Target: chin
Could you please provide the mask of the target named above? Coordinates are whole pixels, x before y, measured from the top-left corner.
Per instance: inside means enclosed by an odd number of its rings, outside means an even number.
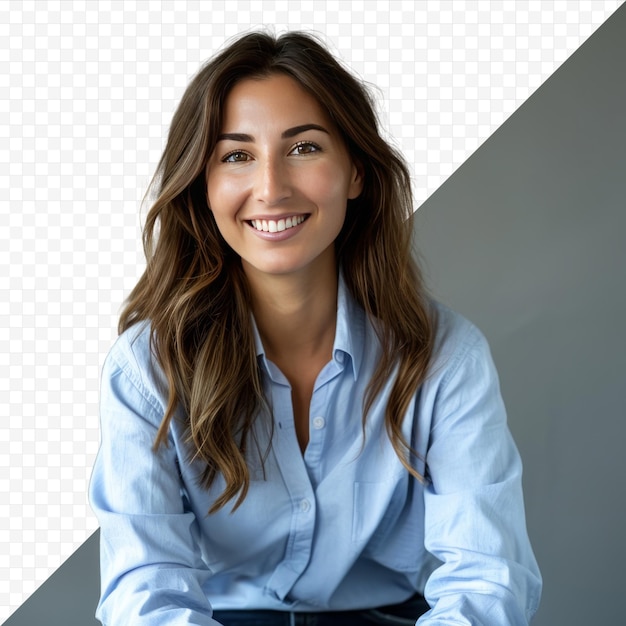
[[[283,258],[273,261],[269,261],[253,263],[244,260],[243,264],[245,271],[259,275],[276,276],[276,277],[299,273],[306,269],[309,263],[289,261]]]

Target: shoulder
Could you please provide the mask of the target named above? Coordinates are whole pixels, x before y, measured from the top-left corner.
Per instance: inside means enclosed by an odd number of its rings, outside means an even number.
[[[151,325],[147,322],[141,322],[134,325],[119,335],[109,352],[105,360],[102,373],[103,382],[116,378],[122,378],[128,383],[137,389],[142,395],[160,399],[158,405],[163,403],[162,397],[165,389],[165,378],[152,349],[151,334]]]
[[[435,350],[428,373],[420,393],[418,407],[419,413],[418,428],[423,450],[427,449],[431,472],[438,456],[433,454],[433,449],[447,457],[480,450],[485,454],[489,443],[498,440],[502,448],[509,450],[509,437],[506,433],[506,412],[500,390],[499,377],[485,336],[476,326],[461,315],[441,305],[436,305],[438,316]]]
[[[453,376],[461,368],[470,366],[474,364],[480,367],[491,365],[491,354],[487,339],[478,327],[459,313],[438,302],[431,303],[436,323],[436,328],[433,355],[431,363],[431,375],[444,383]]]
[[[129,328],[119,335],[109,351],[106,361],[116,365],[123,370],[132,369],[144,369],[148,364],[152,358],[151,343],[151,328],[149,322],[142,322],[136,324]]]
[[[476,325],[459,313],[438,302],[432,301],[431,305],[436,323],[435,344],[436,351],[443,352],[455,352],[467,350],[479,345],[484,346],[487,342],[485,336]]]

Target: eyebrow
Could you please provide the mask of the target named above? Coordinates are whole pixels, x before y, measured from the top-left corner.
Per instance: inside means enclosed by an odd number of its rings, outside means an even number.
[[[328,130],[317,124],[310,123],[297,126],[287,129],[281,133],[281,138],[285,139],[294,137],[308,130],[317,130],[325,133],[330,134]],[[242,142],[254,142],[255,140],[253,136],[245,133],[223,133],[218,136],[217,141],[228,140]]]

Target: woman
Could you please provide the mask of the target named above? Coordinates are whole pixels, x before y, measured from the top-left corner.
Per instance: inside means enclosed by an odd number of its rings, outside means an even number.
[[[410,253],[411,193],[406,165],[380,136],[368,93],[314,38],[297,32],[275,37],[255,32],[241,37],[210,61],[191,82],[175,115],[153,185],[156,195],[143,235],[148,264],[119,321],[121,334],[104,365],[101,401],[102,441],[91,484],[91,500],[101,525],[102,596],[97,614],[104,624],[415,624],[527,624],[537,607],[542,582],[525,532],[520,460],[508,431],[496,375],[484,338],[468,321],[427,299]]]

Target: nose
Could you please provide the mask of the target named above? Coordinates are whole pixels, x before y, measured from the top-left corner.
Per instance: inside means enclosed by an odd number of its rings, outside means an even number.
[[[255,183],[254,195],[256,199],[268,205],[275,205],[291,196],[291,187],[287,168],[280,158],[271,157],[259,162]]]

